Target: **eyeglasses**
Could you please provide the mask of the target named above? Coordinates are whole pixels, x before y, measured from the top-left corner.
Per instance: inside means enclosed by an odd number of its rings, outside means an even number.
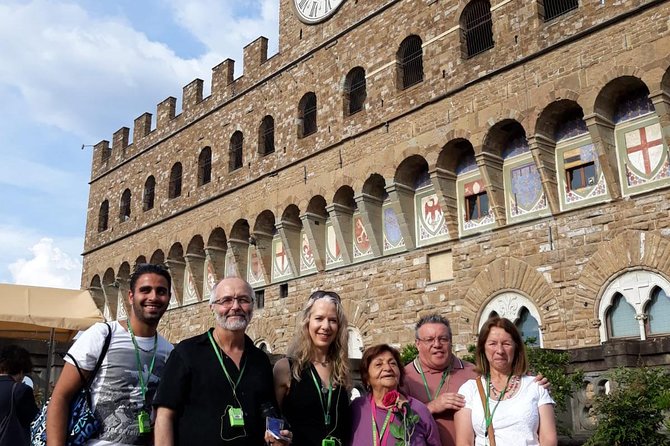
[[[228,297],[224,298],[212,302],[212,304],[220,305],[225,309],[231,308],[236,300],[239,306],[244,308],[248,308],[252,303],[251,299],[247,297],[238,297],[232,298]]]
[[[441,345],[445,345],[450,343],[450,339],[446,336],[439,336],[439,337],[417,338],[418,341],[426,345],[433,345],[436,341]]]
[[[337,293],[330,291],[318,290],[311,294],[308,300],[316,300],[327,297],[331,297],[335,299],[337,302],[341,302],[341,298],[340,297]]]

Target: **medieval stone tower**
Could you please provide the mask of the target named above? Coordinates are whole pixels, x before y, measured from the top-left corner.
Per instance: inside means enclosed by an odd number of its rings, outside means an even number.
[[[575,349],[621,338],[646,342],[670,333],[670,1],[650,0],[280,0],[279,53],[268,59],[266,38],[261,37],[244,47],[243,75],[234,79],[232,59],[212,68],[211,95],[203,97],[203,80],[197,79],[184,87],[180,113],[172,96],[158,104],[155,120],[148,112],[135,119],[132,134],[126,126],[94,147],[82,284],[91,290],[108,318],[124,318],[129,273],[136,262],[165,262],[174,277],[173,300],[162,329],[173,342],[204,330],[214,322],[206,302],[211,284],[228,273],[245,277],[256,289],[257,307],[249,335],[272,352],[283,352],[294,330],[296,314],[313,289],[335,289],[343,298],[350,323],[350,356],[360,355],[360,348],[380,342],[402,345],[413,340],[412,325],[421,314],[437,311],[452,320],[457,352],[472,342],[481,323],[494,311],[517,322],[523,332],[545,347]]]

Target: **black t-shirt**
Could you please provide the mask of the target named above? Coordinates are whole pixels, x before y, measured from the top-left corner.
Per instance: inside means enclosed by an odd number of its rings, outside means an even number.
[[[351,414],[350,403],[347,391],[343,386],[338,386],[333,389],[330,412],[331,424],[325,425],[324,407],[327,403],[328,394],[322,394],[324,406],[319,398],[319,394],[311,374],[313,372],[319,385],[323,389],[323,384],[312,364],[301,372],[301,381],[296,380],[292,375],[289,392],[284,398],[282,404],[282,413],[290,424],[293,435],[292,446],[321,446],[323,439],[330,436],[338,438],[343,446],[349,445],[351,429]]]
[[[274,392],[272,369],[267,355],[255,346],[249,337],[245,336],[244,352],[240,363],[243,373],[236,391],[238,402],[234,397],[232,388],[221,367],[207,333],[183,341],[177,345],[171,354],[164,369],[158,389],[152,405],[169,408],[176,411],[174,430],[175,445],[192,445],[259,446],[264,444],[265,420],[261,412],[261,405],[269,403],[276,407],[276,400]],[[235,364],[223,351],[219,350],[226,368],[233,382],[237,382],[241,372]],[[244,416],[244,427],[230,426],[229,409],[241,405]]]
[[[32,388],[22,383],[18,383],[14,388],[15,380],[8,375],[0,376],[0,420],[4,419],[9,413],[11,409],[11,399],[13,396],[13,418],[9,423],[3,440],[0,445],[17,446],[30,445],[29,427],[31,422],[39,412],[35,402]]]

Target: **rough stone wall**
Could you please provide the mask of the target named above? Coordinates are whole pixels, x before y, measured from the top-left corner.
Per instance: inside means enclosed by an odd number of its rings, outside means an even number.
[[[357,195],[370,174],[379,173],[389,186],[402,160],[420,154],[434,171],[443,146],[456,138],[466,138],[479,154],[491,126],[504,119],[516,119],[532,137],[541,111],[557,98],[571,98],[590,116],[596,111],[596,99],[608,82],[626,74],[641,79],[652,93],[663,90],[663,77],[670,66],[669,2],[590,2],[548,24],[540,20],[536,1],[492,3],[495,48],[470,59],[462,59],[458,20],[466,1],[347,1],[331,19],[312,28],[296,21],[289,0],[281,0],[280,53],[264,61],[262,39],[245,48],[244,75],[232,81],[231,60],[214,68],[212,95],[203,99],[201,82],[193,82],[184,88],[184,110],[176,116],[173,97],[159,104],[157,129],[148,130],[146,114],[136,120],[132,144],[117,131],[109,161],[101,163],[104,141],[94,150],[82,282],[84,288],[111,268],[117,275],[121,265],[161,249],[166,255],[177,241],[185,248],[196,234],[206,240],[218,226],[229,235],[234,224],[244,218],[252,228],[261,211],[271,210],[277,221],[291,204],[304,213],[311,198],[321,194],[329,205],[340,186],[350,186]],[[344,297],[351,323],[359,329],[367,346],[381,341],[399,344],[411,341],[417,315],[437,310],[452,319],[458,350],[472,342],[479,311],[494,292],[506,289],[521,290],[535,302],[542,317],[545,347],[563,348],[598,344],[597,297],[601,288],[621,264],[605,270],[593,266],[604,251],[630,255],[616,240],[647,232],[648,250],[664,246],[670,223],[668,190],[661,190],[513,225],[476,235],[290,280],[288,297],[280,300],[277,283],[265,287],[265,308],[257,311],[250,332],[256,339],[266,339],[275,351],[283,351],[294,329],[294,315],[314,288],[332,288]],[[410,34],[420,35],[424,46],[424,82],[399,92],[394,57],[400,42]],[[214,322],[205,302],[169,310],[162,327],[173,342],[202,331]],[[348,118],[342,114],[342,88],[345,75],[356,65],[366,69],[367,95],[365,110]],[[317,94],[317,134],[297,139],[297,103],[310,90]],[[454,281],[430,284],[427,255],[451,249],[454,261]],[[276,153],[262,157],[257,153],[258,129],[263,116],[274,116]],[[244,133],[243,168],[228,172],[230,138],[237,129]],[[197,188],[197,161],[201,148],[212,147],[212,182]],[[170,167],[179,160],[183,166],[182,197],[167,200]],[[148,175],[156,176],[156,207],[142,212],[142,188]],[[125,187],[132,191],[132,212],[129,221],[118,222],[119,199]],[[104,199],[110,200],[109,230],[97,233],[98,209]],[[668,264],[644,259],[624,267],[643,266],[669,277]],[[631,16],[606,22],[629,11]],[[662,120],[670,119],[658,108]]]

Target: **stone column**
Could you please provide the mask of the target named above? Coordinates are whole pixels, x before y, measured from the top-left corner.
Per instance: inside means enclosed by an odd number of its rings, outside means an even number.
[[[480,173],[484,182],[489,201],[490,208],[493,212],[497,226],[504,226],[506,222],[505,195],[503,173],[503,161],[500,156],[487,152],[481,152],[476,150],[476,161],[478,165]]]
[[[528,138],[529,147],[535,163],[539,171],[542,184],[543,191],[547,199],[548,205],[552,214],[557,215],[560,211],[560,202],[558,192],[558,184],[557,175],[564,175],[564,172],[556,172],[556,145],[554,141],[541,134],[536,134]]]
[[[383,245],[382,200],[371,195],[362,193],[354,197],[360,212],[360,216],[367,232],[370,245],[374,257],[381,257],[383,254]]]
[[[299,275],[300,265],[300,257],[301,243],[300,236],[301,226],[291,221],[281,221],[276,224],[277,230],[283,244],[291,270],[294,276],[294,277]]]
[[[415,240],[414,189],[408,186],[398,183],[394,183],[386,186],[386,190],[389,195],[391,206],[396,213],[401,233],[407,250],[412,250],[416,247]]]
[[[314,258],[317,271],[325,271],[325,218],[319,215],[307,212],[300,217],[303,223],[303,227],[308,238]]]
[[[609,194],[612,199],[616,199],[621,197],[621,188],[619,180],[618,171],[614,129],[615,125],[613,122],[597,113],[592,114],[583,118],[586,123],[599,160],[600,165],[606,181]]]
[[[443,211],[444,218],[449,232],[449,238],[458,238],[458,203],[456,181],[457,177],[455,173],[438,167],[429,173],[431,181],[438,197],[439,203]]]
[[[326,210],[329,214],[342,255],[343,260],[346,265],[352,263],[353,257],[352,234],[353,224],[352,222],[353,210],[343,205],[334,202],[333,204],[326,206]]]

